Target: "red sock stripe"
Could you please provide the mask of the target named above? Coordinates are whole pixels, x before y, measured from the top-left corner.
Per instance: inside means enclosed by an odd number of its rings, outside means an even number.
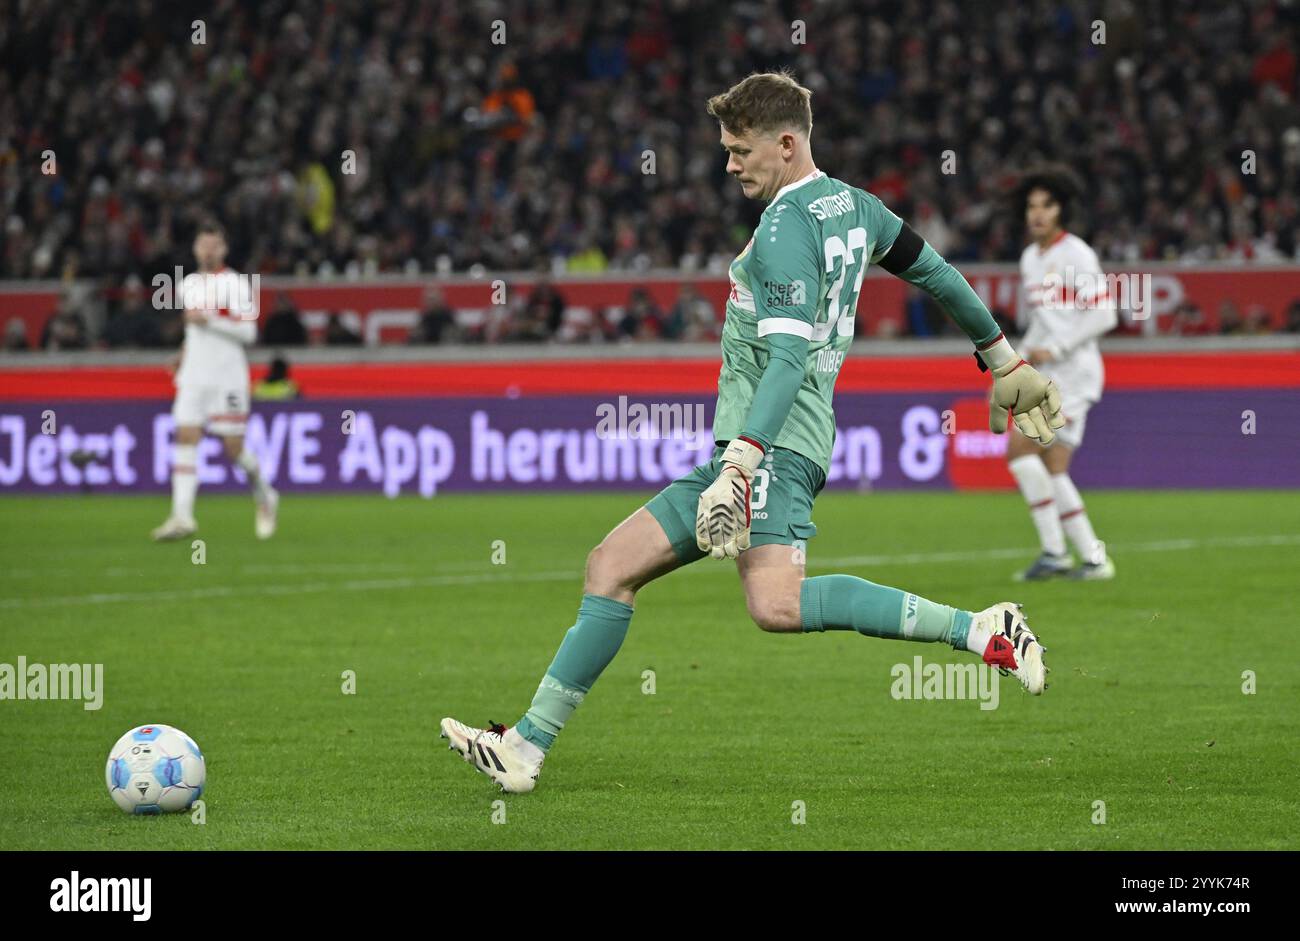
[[[1060,519],[1063,521],[1083,513],[1085,509],[1082,507],[1060,514]]]
[[[1054,498],[1049,498],[1039,502],[1030,504],[1031,510],[1036,510],[1054,505]]]

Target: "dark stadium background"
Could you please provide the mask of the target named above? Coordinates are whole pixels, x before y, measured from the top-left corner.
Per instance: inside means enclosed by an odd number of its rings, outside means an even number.
[[[179,312],[154,309],[154,278],[193,265],[188,250],[197,221],[214,214],[227,228],[235,268],[262,276],[257,378],[275,356],[285,359],[306,410],[327,414],[339,400],[502,394],[520,426],[537,425],[549,408],[532,393],[604,399],[621,392],[685,394],[712,404],[709,368],[673,381],[674,362],[716,359],[728,261],[745,243],[759,211],[726,176],[705,99],[754,69],[788,67],[814,91],[816,159],[830,173],[876,193],[967,275],[998,318],[1014,333],[1021,226],[1005,197],[1019,170],[1043,158],[1068,162],[1087,184],[1073,228],[1095,246],[1109,271],[1151,275],[1155,310],[1137,320],[1129,310],[1106,346],[1114,378],[1093,428],[1112,430],[1115,443],[1080,457],[1082,483],[1111,485],[1087,463],[1112,447],[1151,471],[1122,478],[1134,485],[1234,484],[1238,471],[1179,477],[1184,460],[1133,450],[1124,416],[1190,385],[1228,413],[1274,407],[1300,384],[1295,338],[1300,334],[1300,126],[1295,45],[1300,9],[1289,3],[938,3],[319,3],[297,2],[153,3],[145,2],[9,4],[0,73],[0,320],[4,323],[3,398],[39,411],[66,391],[78,401],[131,397],[164,409],[171,390],[164,366],[182,335]],[[966,343],[926,296],[874,271],[859,302],[857,347],[840,385],[842,419],[859,411],[854,392],[979,393],[981,379],[960,358]],[[560,366],[569,383],[538,380],[532,367],[462,388],[458,370],[485,359],[495,362],[628,362],[622,371]],[[966,447],[989,465],[972,475],[945,467],[940,483],[1007,485],[996,439]],[[1211,454],[1240,431],[1183,424],[1161,431]],[[948,359],[900,388],[877,358],[920,356]],[[1258,480],[1295,483],[1288,442],[1277,441]],[[87,485],[66,460],[55,490]],[[82,410],[82,432],[107,432],[103,415]],[[44,489],[17,470],[8,483]],[[869,421],[897,424],[893,406]]]

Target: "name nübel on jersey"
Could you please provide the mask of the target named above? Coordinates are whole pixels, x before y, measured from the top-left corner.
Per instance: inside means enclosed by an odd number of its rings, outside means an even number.
[[[818,352],[816,371],[836,374],[842,365],[846,352],[827,346]]]

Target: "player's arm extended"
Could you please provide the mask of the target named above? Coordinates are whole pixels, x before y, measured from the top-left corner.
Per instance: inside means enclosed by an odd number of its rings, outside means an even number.
[[[716,480],[700,494],[696,517],[698,547],[716,558],[735,558],[749,547],[751,482],[764,455],[771,450],[791,410],[803,380],[806,357],[816,315],[820,275],[818,245],[806,222],[792,214],[783,223],[773,222],[770,232],[781,232],[755,244],[751,267],[758,336],[766,341],[769,354],[740,433],[729,441],[721,457],[721,469]]]
[[[804,377],[806,360],[810,343],[808,338],[790,333],[771,333],[766,336],[770,357],[756,389],[741,436],[759,445],[765,453],[771,450],[777,437],[784,426]]]
[[[1045,445],[1055,438],[1054,430],[1065,424],[1056,387],[1025,362],[1004,337],[986,307],[962,275],[906,224],[902,223],[891,245],[877,261],[881,267],[927,292],[974,342],[981,370],[991,369],[994,379],[989,428],[997,433],[1005,432],[1009,412],[1024,435]]]
[[[742,432],[728,443],[721,458],[721,471],[713,484],[702,492],[697,508],[697,546],[716,558],[735,558],[750,546],[750,492],[752,479],[765,454],[770,451],[789,414],[802,381],[809,340],[801,335],[781,332],[766,335],[770,356],[755,391]]]

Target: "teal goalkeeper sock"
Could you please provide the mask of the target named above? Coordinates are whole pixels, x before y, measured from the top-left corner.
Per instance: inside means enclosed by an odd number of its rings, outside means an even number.
[[[546,752],[573,711],[583,700],[595,681],[617,653],[626,635],[633,612],[632,606],[610,598],[588,594],[583,596],[577,621],[568,631],[540,684],[529,709],[516,725],[516,732]]]
[[[852,630],[870,636],[928,642],[944,641],[957,649],[965,649],[972,617],[970,612],[939,604],[895,588],[879,585],[855,576],[837,574],[805,578],[802,583],[800,601],[803,631]]]

